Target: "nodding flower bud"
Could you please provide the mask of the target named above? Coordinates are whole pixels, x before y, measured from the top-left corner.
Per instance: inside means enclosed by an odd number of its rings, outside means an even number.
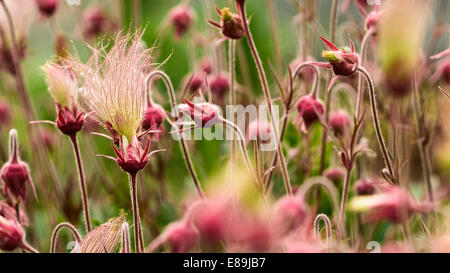
[[[144,113],[144,116],[142,122],[142,129],[146,131],[149,130],[161,131],[163,122],[164,121],[165,113],[164,109],[159,105],[154,103],[149,103]],[[153,132],[149,135],[158,141],[160,132]]]
[[[247,137],[249,141],[252,141],[257,140],[263,143],[265,143],[270,142],[271,134],[271,125],[266,122],[262,121],[254,120],[249,124]]]
[[[0,215],[0,249],[6,251],[11,251],[19,247],[23,244],[23,240],[24,234],[22,227],[14,220],[5,218]]]
[[[368,179],[360,179],[362,180],[358,180],[355,184],[355,192],[359,195],[371,195],[375,193],[376,187],[375,189],[375,184],[372,180]]]
[[[225,38],[237,40],[242,38],[245,33],[245,30],[243,25],[242,20],[239,15],[231,12],[229,8],[224,8],[221,10],[216,7],[217,13],[221,16],[221,20],[220,24],[210,20],[207,21],[212,25],[220,29]]]
[[[191,9],[187,6],[182,4],[173,8],[170,13],[170,21],[172,24],[174,28],[175,32],[175,36],[178,40],[179,39],[187,32],[192,23],[193,19],[193,13]]]
[[[280,229],[280,232],[283,233],[293,230],[300,226],[306,218],[306,207],[303,198],[300,196],[297,195],[293,196],[284,196],[275,204],[275,208],[276,222]]]
[[[11,121],[11,112],[9,104],[7,100],[3,99],[1,99],[0,102],[0,128],[4,128],[4,127],[9,125]]]
[[[184,253],[188,252],[195,247],[196,243],[198,242],[199,234],[190,221],[181,220],[177,222],[173,223],[167,228],[166,235],[166,241],[171,252],[176,253]]]
[[[203,79],[198,73],[194,73],[191,77],[192,77],[190,80],[189,87],[188,87],[190,92],[192,93],[198,90],[199,89],[203,86]]]
[[[197,126],[206,127],[210,127],[219,121],[220,117],[220,108],[214,104],[208,103],[193,103],[185,99],[186,104],[182,104],[178,106],[181,112],[189,115]]]
[[[324,112],[324,107],[322,102],[318,99],[317,100],[316,96],[313,94],[309,95],[306,95],[301,98],[297,105],[297,109],[299,113],[298,118],[301,118],[306,129],[310,127],[313,123],[319,120],[319,116],[323,114]]]
[[[36,0],[36,3],[40,13],[43,17],[51,17],[55,12],[59,4],[59,0]]]
[[[78,111],[78,108],[74,105],[71,110],[67,107],[64,107],[58,104],[57,103],[58,110],[58,114],[56,124],[59,130],[64,134],[70,136],[74,136],[82,129],[84,122],[84,113]]]
[[[379,22],[381,17],[381,13],[377,11],[373,11],[369,13],[366,18],[365,25],[367,30],[373,31],[373,33],[377,33],[378,23]]]
[[[30,172],[27,164],[21,161],[18,150],[18,146],[17,133],[15,129],[10,130],[10,150],[9,161],[4,164],[0,171],[1,178],[5,183],[4,194],[9,197],[9,193],[16,199],[20,200],[25,200],[26,194],[26,183],[28,181],[37,200],[37,197],[34,185],[30,175]]]
[[[208,74],[208,75],[212,73],[212,64],[211,60],[207,59],[206,59],[202,62],[201,66],[201,70],[205,73]]]
[[[336,135],[337,136],[345,136],[348,131],[350,124],[351,123],[350,118],[346,111],[342,110],[337,110],[329,115],[329,125]]]
[[[13,220],[21,223],[22,226],[27,226],[28,224],[28,219],[23,209],[19,210],[20,221],[18,221],[16,209],[8,204],[8,203],[4,201],[0,201],[0,216],[6,218],[4,219]]]
[[[339,49],[331,42],[324,38],[325,37],[320,36],[320,37],[330,50],[322,52],[322,57],[327,61],[329,65],[325,64],[321,66],[327,68],[332,68],[336,76],[349,76],[356,72],[359,62],[359,56],[355,52],[354,45],[350,38],[348,39],[350,48],[343,48]]]
[[[324,176],[327,178],[335,184],[338,184],[343,181],[345,174],[345,169],[344,169],[340,167],[331,167],[326,170],[325,169]]]
[[[87,39],[92,39],[100,36],[106,33],[114,30],[117,28],[117,24],[113,20],[109,18],[100,6],[95,5],[87,9],[83,14],[83,36]]]
[[[225,94],[229,91],[230,85],[228,76],[224,73],[219,73],[216,75],[212,76],[210,81],[209,82],[209,86],[212,94],[216,97],[218,101],[223,101]]]

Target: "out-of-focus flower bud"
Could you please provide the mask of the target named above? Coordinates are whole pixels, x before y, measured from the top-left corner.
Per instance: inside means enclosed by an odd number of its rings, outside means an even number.
[[[82,31],[83,35],[86,39],[90,40],[110,32],[112,32],[117,28],[117,24],[110,18],[106,14],[100,6],[94,5],[89,8],[83,13],[83,18]]]
[[[306,95],[301,98],[297,105],[297,109],[299,113],[298,118],[302,119],[305,127],[308,128],[315,122],[319,120],[319,115],[322,115],[324,112],[324,107],[322,102],[318,99],[316,97],[313,93],[312,95]]]
[[[22,228],[15,220],[7,219],[1,216],[0,217],[0,249],[6,251],[11,251],[21,246],[23,242],[24,233]]]
[[[0,201],[0,216],[1,216],[9,220],[14,220],[18,222],[16,209],[8,204],[8,203],[4,201]],[[20,222],[22,226],[27,226],[28,224],[28,219],[23,209],[21,208],[19,212],[20,218]]]
[[[343,181],[345,174],[345,169],[344,169],[340,167],[331,167],[326,170],[325,169],[324,176],[327,178],[335,184],[339,184]]]
[[[57,9],[59,4],[59,0],[35,0],[36,3],[40,13],[43,17],[50,17],[54,14]]]
[[[185,99],[186,104],[182,104],[178,106],[180,111],[191,116],[192,120],[199,126],[205,127],[206,126],[211,126],[215,124],[219,120],[220,116],[220,108],[214,104],[208,103],[193,103]]]
[[[368,179],[361,179],[355,183],[355,190],[358,195],[370,195],[374,194],[376,190],[375,185],[375,184],[372,180]]]
[[[10,124],[11,120],[11,112],[9,104],[7,100],[3,99],[1,99],[0,102],[0,129],[6,127]]]
[[[329,125],[334,132],[337,136],[345,136],[349,129],[350,123],[350,118],[347,112],[343,110],[339,110],[332,112],[329,117]]]
[[[276,222],[281,233],[283,234],[287,232],[297,228],[298,226],[302,224],[306,217],[306,206],[303,200],[300,196],[284,196],[275,204],[275,208]]]
[[[254,120],[249,124],[247,136],[248,141],[253,141],[257,140],[261,142],[262,143],[266,143],[270,142],[271,134],[271,125],[266,122],[262,121]]]
[[[211,77],[211,78],[209,82],[209,86],[211,90],[211,93],[215,96],[218,101],[223,101],[224,97],[229,90],[230,86],[229,79],[226,73],[219,73],[217,74]]]
[[[193,20],[193,11],[187,6],[182,4],[173,8],[170,13],[170,21],[172,24],[174,28],[175,32],[175,36],[178,40],[179,39],[187,32],[191,25]]]
[[[154,103],[150,103],[147,107],[144,113],[144,116],[142,122],[142,129],[146,131],[147,130],[153,130],[158,131],[156,130],[162,131],[162,126],[164,119],[165,115],[165,111],[164,110],[160,105]],[[153,132],[149,134],[151,135],[150,136],[154,137],[155,141],[159,139],[159,132]]]
[[[173,223],[167,228],[166,234],[167,238],[166,241],[168,245],[171,252],[176,253],[185,253],[190,251],[197,244],[199,236],[198,232],[191,223],[181,220],[181,221]]]

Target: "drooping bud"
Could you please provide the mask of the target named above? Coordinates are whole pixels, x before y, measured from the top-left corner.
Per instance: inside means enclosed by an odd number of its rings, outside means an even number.
[[[224,8],[220,10],[216,7],[217,13],[221,16],[221,20],[220,24],[209,20],[208,21],[210,24],[220,29],[224,37],[237,40],[242,38],[245,33],[245,30],[243,25],[242,20],[239,15],[231,12],[229,8]]]
[[[58,114],[56,122],[57,126],[62,133],[69,136],[74,136],[82,129],[84,122],[84,113],[78,111],[78,107],[73,107],[71,111],[68,107],[62,107],[58,104]]]
[[[350,48],[343,48],[339,49],[331,42],[324,38],[325,37],[320,36],[320,37],[330,50],[322,52],[322,57],[328,62],[330,66],[323,66],[327,68],[332,68],[336,76],[349,76],[356,72],[359,62],[359,56],[355,52],[354,44],[349,37],[349,44]]]
[[[220,116],[220,111],[219,107],[213,104],[209,103],[193,103],[185,99],[186,104],[182,104],[178,106],[180,111],[191,116],[192,120],[199,126],[205,127],[206,126],[211,126],[215,124],[219,120]]]
[[[171,252],[174,253],[185,253],[190,251],[196,244],[198,242],[199,234],[192,224],[187,221],[182,220],[177,222],[173,223],[167,228],[166,235],[167,236],[166,241],[168,245]]]
[[[368,179],[361,179],[355,183],[355,190],[358,195],[371,195],[375,193],[376,187],[375,189],[375,184],[372,180]]]
[[[8,203],[4,201],[0,201],[0,216],[6,218],[4,219],[12,220],[17,221],[15,222],[20,222],[22,226],[27,226],[28,224],[28,219],[23,209],[19,209],[20,221],[18,221],[16,209],[8,204]]]
[[[192,93],[198,90],[199,89],[203,86],[203,79],[198,73],[194,73],[191,77],[192,77],[190,80],[189,87],[188,87],[190,92]]]
[[[117,28],[117,24],[110,18],[107,15],[100,6],[94,5],[89,8],[83,13],[83,21],[82,28],[83,35],[86,39],[90,40],[105,34],[113,31]]]
[[[211,60],[207,59],[206,59],[202,62],[201,66],[201,70],[205,73],[208,74],[208,75],[212,73],[212,64]]]
[[[126,216],[123,212],[121,215],[117,217],[109,219],[106,223],[100,225],[86,235],[83,239],[79,247],[75,248],[73,252],[86,253],[113,253],[118,251],[122,236],[122,225],[126,220]]]
[[[25,200],[26,194],[26,183],[29,183],[36,198],[37,197],[34,185],[31,179],[30,172],[27,164],[20,160],[18,144],[17,133],[15,129],[10,130],[10,156],[9,161],[5,163],[0,171],[0,175],[2,179],[5,183],[5,195],[9,196],[10,193],[15,199]]]
[[[377,32],[378,24],[380,20],[381,16],[381,13],[377,11],[372,11],[367,15],[365,23],[366,29],[374,32],[375,33]]]
[[[147,107],[144,113],[144,116],[142,122],[142,128],[144,131],[149,130],[157,130],[161,131],[163,122],[164,121],[165,113],[164,109],[159,105],[154,103],[150,103]],[[150,136],[154,137],[155,140],[158,140],[160,132],[153,132],[149,134],[151,135]]]
[[[36,3],[40,13],[42,16],[47,18],[52,16],[55,12],[58,7],[59,3],[59,0],[35,0]]]
[[[11,251],[21,246],[23,242],[24,233],[22,228],[15,220],[7,219],[1,216],[0,217],[0,249],[6,251]]]
[[[138,141],[136,136],[132,136],[131,143],[127,144],[126,138],[122,136],[121,140],[122,142],[120,146],[120,152],[114,145],[113,148],[117,157],[116,161],[119,166],[126,172],[132,175],[134,175],[145,167],[148,161],[149,157],[148,153],[149,145],[150,141],[148,141],[146,147],[142,149]]]
[[[325,169],[324,176],[327,178],[335,184],[339,184],[343,181],[345,174],[345,169],[344,169],[340,167],[331,167],[326,170]]]
[[[213,95],[217,98],[218,101],[223,101],[224,97],[229,90],[230,86],[229,80],[228,76],[224,73],[219,73],[216,75],[212,76],[210,81],[209,82],[209,86]]]
[[[257,140],[263,143],[265,143],[270,142],[271,134],[271,125],[266,122],[255,120],[249,124],[247,138],[249,141],[253,141]]]
[[[345,135],[348,131],[350,124],[351,123],[350,118],[347,112],[343,110],[338,110],[330,114],[329,119],[329,125],[336,135],[337,136],[345,136]]]
[[[302,119],[305,127],[308,128],[315,122],[319,120],[319,115],[322,115],[324,112],[324,108],[323,103],[312,94],[313,95],[306,95],[301,98],[297,105],[297,109],[299,113],[298,117]]]
[[[276,222],[279,228],[281,233],[284,233],[289,231],[295,229],[302,224],[306,217],[306,207],[302,197],[296,196],[285,196],[280,199],[275,205]]]
[[[222,204],[217,205],[217,204],[206,203],[204,207],[199,208],[197,212],[195,213],[193,221],[195,226],[198,230],[201,238],[205,243],[212,244],[217,243],[225,238],[227,230],[227,220],[229,212],[227,206]]]
[[[187,32],[191,25],[193,20],[193,11],[187,6],[182,4],[175,7],[174,7],[170,13],[170,20],[174,28],[175,32],[175,36],[178,40],[179,39]]]

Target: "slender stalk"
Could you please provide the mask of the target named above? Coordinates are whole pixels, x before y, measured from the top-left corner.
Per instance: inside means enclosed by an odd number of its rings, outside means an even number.
[[[346,233],[345,230],[345,212],[346,204],[348,196],[349,185],[350,183],[351,173],[352,167],[347,167],[346,170],[345,178],[342,196],[340,210],[339,224],[341,232],[341,237],[344,238]]]
[[[361,112],[362,104],[364,97],[363,83],[362,79],[362,75],[358,75],[357,96],[356,109],[355,113],[356,119],[359,119]],[[373,34],[373,32],[371,28],[370,30],[366,31],[361,44],[360,53],[360,65],[363,66],[365,65],[365,61],[367,49],[367,47],[369,39]]]
[[[331,222],[327,215],[323,214],[318,214],[315,219],[314,222],[313,227],[314,225],[314,231],[317,238],[318,240],[320,237],[319,224],[321,219],[324,222],[326,231],[326,242],[327,246],[329,246],[331,239]]]
[[[144,251],[143,246],[143,237],[141,228],[141,224],[139,212],[139,208],[137,200],[137,191],[136,178],[136,174],[130,174],[129,176],[129,180],[132,205],[133,216],[134,230],[134,235],[135,249],[136,253],[141,253]]]
[[[147,94],[149,94],[149,87],[151,80],[154,76],[158,76],[162,78],[166,86],[167,91],[170,99],[172,113],[173,111],[176,117],[180,116],[179,115],[179,111],[176,104],[176,98],[172,82],[171,82],[170,78],[167,74],[160,70],[155,70],[148,76],[147,85]],[[204,194],[201,185],[197,176],[191,159],[189,150],[185,140],[182,134],[180,134],[181,138],[180,139],[180,144],[186,165],[189,172],[199,195],[202,198],[204,198]]]
[[[431,181],[431,167],[429,151],[427,144],[428,139],[427,139],[423,117],[423,111],[421,105],[420,98],[420,94],[417,81],[416,72],[414,70],[413,89],[413,108],[415,115],[417,123],[417,129],[419,136],[422,139],[418,143],[419,152],[421,161],[422,168],[427,186],[429,199],[432,203],[434,199],[433,196],[433,191]]]
[[[281,42],[280,33],[279,28],[280,30],[277,13],[277,8],[275,2],[277,1],[273,0],[266,0],[268,15],[270,23],[270,28],[272,40],[274,51],[275,63],[277,71],[280,72],[282,68],[282,61]]]
[[[129,228],[128,223],[124,222],[122,226],[122,242],[121,253],[131,253],[130,240]]]
[[[63,222],[63,223],[58,224],[53,231],[51,239],[50,253],[54,253],[56,249],[57,236],[60,230],[60,229],[65,228],[69,229],[71,231],[75,238],[77,243],[80,244],[81,244],[82,240],[81,236],[75,227],[71,224],[67,222]]]
[[[285,131],[287,127],[288,118],[292,107],[291,108],[292,101],[294,97],[294,90],[291,82],[290,86],[290,90],[285,105],[285,112],[283,117],[281,130],[280,134],[280,138],[279,142],[282,143],[283,141]],[[317,91],[319,84],[320,73],[318,68],[310,63],[305,62],[300,64],[292,74],[292,78],[295,79],[302,69],[309,66],[313,69],[315,76],[314,81],[312,87],[312,93],[317,93]],[[265,190],[267,190],[269,186],[271,179],[273,175],[273,170],[277,164],[278,158],[278,152],[273,157],[271,165],[271,170],[268,174],[264,184],[265,184]]]
[[[236,45],[235,44],[235,40],[231,39],[229,41],[229,69],[230,93],[230,104],[233,108],[236,104],[236,100],[235,79],[235,49]],[[235,161],[236,151],[235,134],[233,131],[233,137],[231,143],[230,141],[231,160],[232,166],[234,165]],[[236,118],[236,114],[233,110],[233,117],[232,121],[235,125],[237,121]]]
[[[368,83],[369,87],[369,93],[371,109],[372,117],[377,138],[381,151],[382,151],[385,163],[386,164],[390,175],[390,179],[392,179],[392,182],[396,183],[398,182],[396,177],[392,163],[390,157],[389,152],[384,139],[382,133],[377,110],[377,103],[376,99],[374,86],[373,81],[370,75],[364,67],[358,67],[358,71],[362,73],[365,77]]]
[[[336,34],[337,15],[339,0],[333,0],[331,13],[330,18],[330,41],[334,43]],[[328,134],[326,130],[323,130],[322,135],[321,149],[320,156],[320,166],[319,173],[322,173],[325,169],[325,164],[326,150],[327,140]],[[331,92],[327,90],[325,96],[325,122],[328,124],[331,102]]]
[[[73,148],[76,161],[79,178],[80,184],[80,188],[82,201],[85,220],[85,223],[87,232],[91,232],[91,226],[89,212],[87,189],[82,162],[77,139],[76,135],[72,135],[74,136],[70,136],[70,138]]]
[[[290,180],[281,144],[279,140],[278,123],[277,125],[273,114],[272,107],[272,101],[269,89],[266,75],[263,67],[262,62],[257,51],[253,38],[250,31],[246,14],[244,1],[237,1],[240,11],[241,18],[243,23],[248,42],[255,62],[257,67],[258,72],[263,90],[272,126],[273,130],[272,131],[277,142],[277,152],[280,159],[280,166],[282,171],[286,192],[290,195],[292,195],[292,189],[290,184]]]

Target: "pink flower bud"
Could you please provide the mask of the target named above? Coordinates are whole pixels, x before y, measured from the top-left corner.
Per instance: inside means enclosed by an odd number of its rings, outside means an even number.
[[[315,122],[319,119],[319,115],[322,115],[324,112],[324,107],[322,102],[313,95],[306,95],[302,97],[297,105],[297,109],[299,113],[299,118],[302,118],[305,126],[308,128]]]
[[[338,184],[344,179],[345,173],[345,169],[344,169],[340,167],[330,167],[324,172],[324,176],[334,183],[334,184]]]
[[[18,222],[16,209],[8,204],[8,203],[4,201],[0,201],[0,216],[6,218],[4,219],[13,220],[17,222]],[[20,217],[20,222],[22,226],[27,226],[28,224],[28,219],[23,209],[21,208],[19,213]]]
[[[224,73],[219,73],[216,75],[212,76],[209,82],[209,86],[211,90],[211,93],[216,97],[218,101],[223,101],[225,94],[229,91],[230,85],[228,76]]]
[[[55,12],[59,4],[59,0],[36,0],[36,3],[40,13],[41,13],[42,16],[47,17],[51,17]]]
[[[84,113],[78,111],[77,107],[73,106],[71,111],[68,107],[63,107],[57,103],[58,109],[58,114],[56,122],[57,126],[62,133],[69,136],[74,136],[82,129],[84,122]]]
[[[201,70],[205,73],[208,74],[208,75],[212,73],[212,64],[211,60],[207,59],[206,59],[202,62],[201,66]]]
[[[270,142],[271,134],[271,125],[266,122],[254,120],[249,124],[247,137],[249,141],[259,140],[260,142],[265,143]]]
[[[194,223],[198,230],[202,240],[208,243],[215,243],[224,239],[226,234],[227,224],[227,220],[229,213],[226,206],[221,205],[217,205],[206,203],[206,206],[200,209],[195,214]]]
[[[92,39],[114,30],[117,28],[117,24],[108,17],[105,13],[100,6],[95,5],[87,9],[83,14],[83,36],[87,39]]]
[[[339,49],[331,42],[324,38],[325,37],[320,36],[320,37],[330,50],[322,52],[322,57],[327,60],[333,70],[335,75],[340,76],[349,76],[356,72],[359,62],[359,56],[355,52],[354,44],[349,37],[349,42],[350,48],[343,48]]]
[[[14,220],[7,219],[1,216],[0,217],[0,249],[6,251],[11,251],[21,246],[23,241],[24,233],[22,227]]]
[[[187,6],[182,4],[175,7],[171,10],[170,15],[170,20],[174,28],[175,32],[175,36],[178,40],[179,39],[187,32],[192,23],[193,19],[193,13],[191,9]]]
[[[132,136],[131,143],[129,143],[126,148],[122,142],[120,146],[121,151],[119,151],[114,145],[113,148],[117,157],[116,161],[119,166],[126,172],[132,175],[134,175],[145,167],[147,163],[149,158],[149,154],[147,154],[149,147],[150,140],[147,142],[146,146],[143,150],[138,141],[136,136]]]
[[[30,176],[30,172],[27,164],[21,161],[18,152],[17,131],[14,129],[10,131],[10,156],[9,161],[4,164],[0,171],[1,178],[5,183],[5,189],[4,189],[6,197],[10,193],[14,198],[18,199],[25,200],[26,194],[26,183],[29,182],[35,196],[37,198],[34,186]]]
[[[189,91],[194,92],[201,88],[203,84],[203,78],[199,75],[196,73],[195,72],[192,76],[192,80],[191,78],[189,86]]]
[[[201,125],[203,127],[210,125],[211,126],[217,122],[220,117],[220,111],[219,107],[213,104],[207,103],[197,103],[195,104],[185,99],[186,104],[179,105],[179,109],[184,113],[189,114],[195,123],[199,126]]]
[[[217,13],[221,16],[221,20],[220,24],[212,21],[208,20],[209,23],[214,26],[221,29],[222,34],[227,38],[237,40],[242,38],[245,33],[245,30],[243,25],[242,20],[239,15],[231,12],[229,8],[224,8],[220,10],[216,7]]]
[[[381,13],[377,11],[373,11],[369,13],[366,18],[365,25],[367,30],[371,30],[375,32],[377,31],[378,26],[378,22],[379,22],[381,17]]]
[[[182,220],[183,221],[176,222],[172,224],[168,227],[166,235],[167,237],[166,241],[168,245],[171,252],[176,253],[185,253],[190,251],[195,246],[198,241],[199,235],[197,230],[191,224],[187,222]]]
[[[275,222],[276,222],[281,233],[285,234],[284,233],[289,231],[295,229],[301,225],[306,218],[306,207],[302,197],[296,196],[283,196],[275,205],[275,214],[276,218]]]
[[[375,193],[376,187],[375,189],[375,184],[372,180],[368,179],[364,179],[357,181],[355,185],[355,190],[358,195],[371,195]]]
[[[147,130],[151,129],[152,130],[162,130],[162,126],[164,119],[165,115],[165,111],[164,110],[160,105],[152,103],[148,105],[144,113],[144,116],[142,122],[142,129],[146,131]],[[152,133],[150,133],[152,137],[154,137],[157,141],[160,133],[156,132]]]
[[[330,114],[329,119],[329,125],[337,136],[344,136],[348,131],[350,124],[350,118],[346,111],[342,110],[338,110]]]

